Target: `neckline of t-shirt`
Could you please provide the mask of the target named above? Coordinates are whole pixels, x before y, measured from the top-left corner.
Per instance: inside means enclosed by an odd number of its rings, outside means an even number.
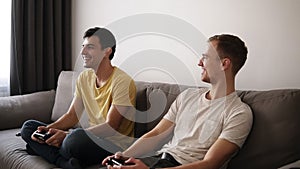
[[[222,102],[229,101],[233,99],[237,96],[237,92],[235,91],[231,93],[230,94],[220,98],[210,100],[206,98],[206,94],[211,90],[208,90],[201,95],[203,96],[201,96],[204,102],[207,103],[211,104],[212,103],[217,103]]]
[[[97,87],[96,80],[97,82],[97,77],[95,73],[95,89],[100,90],[106,86],[108,85],[106,84],[110,84],[108,83],[112,80],[115,73],[117,69],[117,67],[115,66],[113,66],[113,71],[108,79],[105,83],[105,84],[100,87]]]

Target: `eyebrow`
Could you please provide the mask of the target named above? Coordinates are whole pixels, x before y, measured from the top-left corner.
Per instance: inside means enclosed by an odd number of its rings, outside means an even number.
[[[89,43],[90,44],[82,44],[82,46],[93,46],[93,47],[97,45],[93,44]]]

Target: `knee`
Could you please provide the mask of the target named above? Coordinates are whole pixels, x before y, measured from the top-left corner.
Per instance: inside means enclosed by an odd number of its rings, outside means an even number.
[[[80,128],[74,130],[69,134],[67,135],[63,142],[61,147],[61,151],[64,151],[63,154],[68,154],[73,156],[74,154],[79,153],[79,150],[83,148],[84,150],[86,134],[84,130]]]
[[[79,143],[81,139],[81,138],[85,138],[86,134],[84,130],[80,128],[76,128],[78,129],[75,129],[67,135],[64,141],[64,143],[69,144],[67,145]]]
[[[64,147],[68,147],[69,148],[81,146],[81,140],[85,138],[86,134],[84,130],[80,128],[74,130],[69,134],[68,134],[64,140],[63,145]]]

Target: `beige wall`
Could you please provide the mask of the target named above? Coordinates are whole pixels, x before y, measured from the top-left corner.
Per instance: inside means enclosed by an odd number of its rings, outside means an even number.
[[[244,67],[237,77],[237,89],[259,89],[257,90],[280,88],[300,88],[300,69],[298,65],[300,64],[300,9],[300,0],[245,0],[245,1],[233,0],[147,0],[74,0],[73,7],[73,64],[75,70],[80,70],[82,66],[78,58],[81,45],[83,32],[88,28],[94,26],[104,26],[111,25],[127,17],[145,13],[150,14],[159,14],[173,17],[196,29],[203,34],[203,38],[199,38],[199,41],[205,41],[205,39],[212,35],[222,33],[232,33],[240,36],[246,43],[249,49],[248,59]],[[201,71],[197,66],[198,61],[200,56],[197,56],[187,47],[182,43],[177,39],[163,35],[155,34],[144,34],[138,35],[123,39],[118,44],[116,56],[112,62],[116,65],[122,67],[138,80],[170,82],[181,83],[193,85],[202,85],[199,79]],[[132,70],[136,61],[129,60],[137,56],[143,55],[143,51],[146,55],[153,54],[157,54],[161,56],[164,54],[175,58],[167,60],[155,61],[149,61],[154,64],[158,63],[162,63],[162,67],[167,66],[168,68],[164,70],[160,67],[145,67],[139,71]],[[146,24],[150,21],[145,21],[130,25],[120,25],[119,31],[127,29],[135,28],[141,24]],[[199,45],[199,50],[205,50],[200,42]],[[180,63],[175,63],[175,61],[179,61],[185,66],[179,67]],[[137,64],[144,65],[138,59]],[[128,67],[129,62],[133,67]]]

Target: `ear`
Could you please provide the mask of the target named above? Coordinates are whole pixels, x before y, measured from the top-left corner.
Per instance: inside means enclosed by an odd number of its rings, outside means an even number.
[[[231,60],[230,59],[225,57],[225,58],[222,59],[222,70],[224,71],[230,69],[232,65],[231,62]]]
[[[112,52],[112,49],[109,47],[108,47],[104,49],[104,52],[105,56],[109,57]]]

